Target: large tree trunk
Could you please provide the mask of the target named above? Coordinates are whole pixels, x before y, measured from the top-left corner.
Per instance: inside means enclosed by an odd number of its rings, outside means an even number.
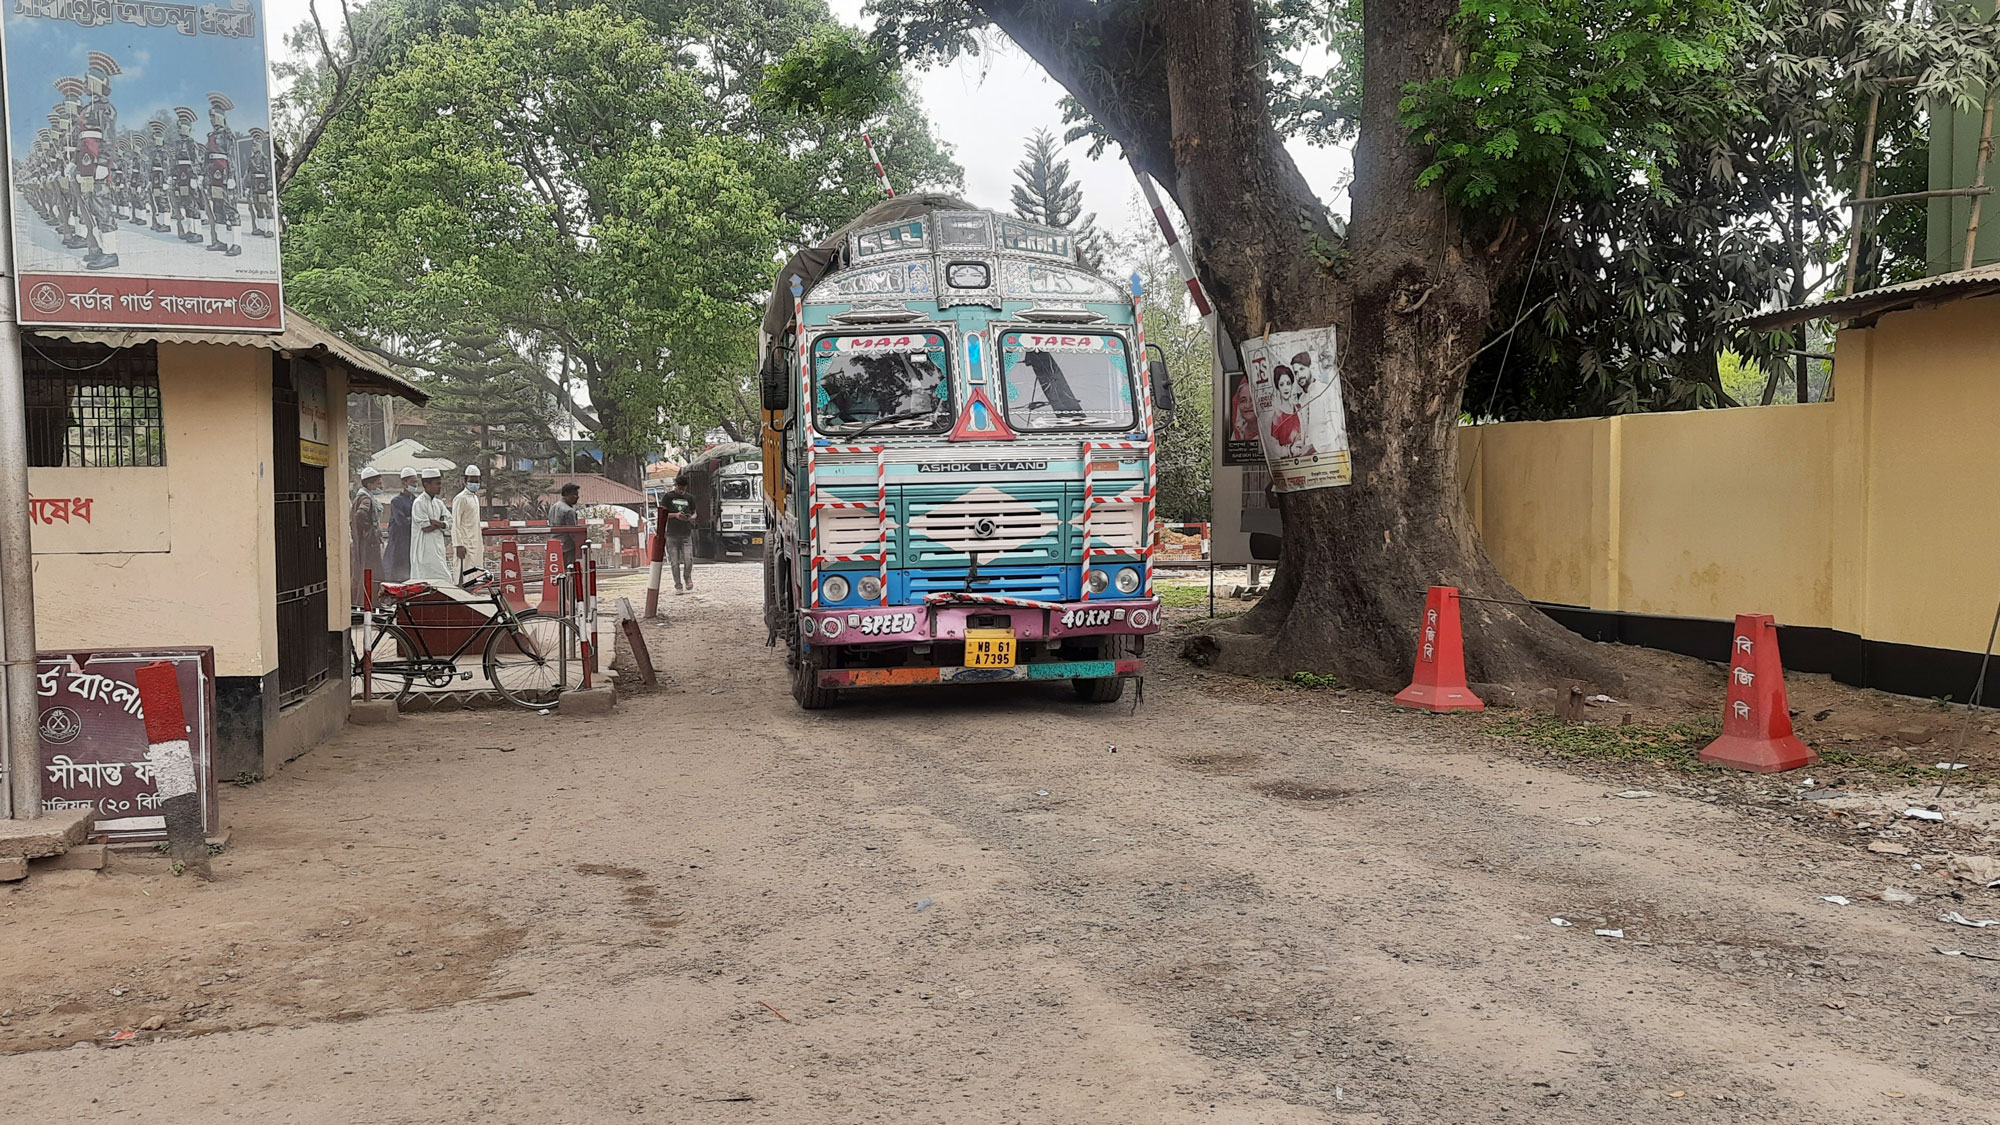
[[[1351,486],[1280,495],[1285,531],[1284,559],[1271,592],[1243,623],[1258,633],[1216,637],[1224,667],[1255,673],[1326,669],[1357,685],[1391,688],[1409,682],[1424,591],[1432,584],[1455,585],[1474,599],[1464,607],[1468,669],[1474,680],[1521,683],[1573,677],[1611,685],[1619,681],[1587,644],[1526,604],[1482,552],[1460,496],[1457,423],[1467,367],[1487,328],[1494,285],[1527,248],[1528,237],[1511,223],[1487,243],[1474,243],[1439,191],[1414,186],[1431,156],[1396,119],[1404,86],[1450,73],[1458,49],[1448,29],[1459,0],[1370,0],[1364,7],[1364,98],[1349,237],[1339,240],[1274,128],[1256,0],[1179,0],[1156,7],[1168,139],[1138,88],[1110,97],[1102,77],[1035,16],[1036,4],[974,0],[1080,100],[1175,197],[1188,221],[1195,260],[1232,337],[1336,325],[1354,471]]]
[[[1268,114],[1262,43],[1252,0],[1197,0],[1177,5],[1168,26],[1167,59],[1178,192],[1199,261],[1236,338],[1277,330],[1336,324],[1354,468],[1352,486],[1281,495],[1286,554],[1279,580],[1252,620],[1268,637],[1225,645],[1225,664],[1248,671],[1333,670],[1352,683],[1391,689],[1409,682],[1424,591],[1432,584],[1454,585],[1478,600],[1465,605],[1468,670],[1475,681],[1532,682],[1571,677],[1616,682],[1584,642],[1529,607],[1485,556],[1461,500],[1457,426],[1466,370],[1485,334],[1498,267],[1518,253],[1518,245],[1469,246],[1459,220],[1438,192],[1414,186],[1430,156],[1395,119],[1404,85],[1447,74],[1457,49],[1447,29],[1458,0],[1371,0],[1365,9],[1364,107],[1344,271],[1322,261],[1309,231],[1333,245],[1313,195],[1284,149]]]

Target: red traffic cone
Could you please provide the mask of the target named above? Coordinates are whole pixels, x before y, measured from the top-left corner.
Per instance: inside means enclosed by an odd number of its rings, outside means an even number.
[[[1795,735],[1790,716],[1774,616],[1767,614],[1746,614],[1736,617],[1722,735],[1699,753],[1700,761],[1761,773],[1780,772],[1814,764],[1818,756]]]
[[[1428,589],[1418,652],[1412,683],[1393,698],[1396,704],[1438,712],[1484,710],[1484,703],[1468,690],[1465,673],[1458,590],[1452,587],[1433,586]]]

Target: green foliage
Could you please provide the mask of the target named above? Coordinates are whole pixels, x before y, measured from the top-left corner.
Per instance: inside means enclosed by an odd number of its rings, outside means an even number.
[[[1692,95],[1671,91],[1670,105],[1695,107],[1674,127],[1671,152],[1650,180],[1628,176],[1523,215],[1528,222],[1555,219],[1545,254],[1531,274],[1500,294],[1495,328],[1504,331],[1519,308],[1532,310],[1509,347],[1488,349],[1471,373],[1465,402],[1477,416],[1536,419],[1760,402],[1769,373],[1780,373],[1775,401],[1797,400],[1793,350],[1826,351],[1824,327],[1756,334],[1732,330],[1727,323],[1780,299],[1798,303],[1839,289],[1849,226],[1846,213],[1831,202],[1855,190],[1864,118],[1871,93],[1883,89],[1872,194],[1923,190],[1929,172],[1928,127],[1912,83],[1955,102],[1957,92],[1991,80],[2000,64],[2000,31],[1956,2],[1919,5],[1912,12],[1883,0],[1762,0],[1721,74],[1732,84],[1723,102],[1742,108],[1719,116],[1705,75]],[[1922,276],[1926,248],[1923,206],[1893,206],[1862,252],[1859,288]],[[1811,384],[1824,394],[1826,364],[1810,361]]]
[[[441,342],[431,377],[424,382],[432,397],[418,438],[426,449],[461,466],[478,462],[483,468],[481,505],[505,506],[522,518],[540,518],[539,501],[549,480],[520,464],[547,465],[559,453],[555,425],[559,417],[546,380],[533,363],[523,357],[518,344],[495,331],[467,330],[452,331]]]
[[[1080,183],[1074,181],[1069,160],[1058,158],[1056,141],[1047,130],[1037,130],[1027,141],[1025,157],[1015,170],[1017,182],[1012,189],[1012,204],[1016,215],[1025,220],[1073,232],[1085,265],[1094,270],[1102,269],[1104,260],[1102,238],[1095,226],[1095,214],[1082,214]]]
[[[1168,522],[1205,522],[1212,518],[1212,490],[1213,347],[1211,334],[1193,309],[1183,281],[1161,240],[1154,234],[1152,215],[1137,208],[1127,216],[1132,229],[1143,232],[1135,242],[1107,244],[1106,253],[1113,258],[1131,262],[1142,280],[1145,341],[1164,352],[1177,403],[1175,414],[1156,417],[1158,481],[1157,515]]]
[[[1566,721],[1555,716],[1528,712],[1512,712],[1501,715],[1486,727],[1492,735],[1523,741],[1569,758],[1652,763],[1692,771],[1716,771],[1722,768],[1699,763],[1698,752],[1721,732],[1719,722],[1712,719],[1681,723],[1616,725]]]
[[[1743,33],[1748,12],[1734,0],[1462,0],[1456,26],[1466,54],[1456,74],[1409,87],[1402,103],[1403,122],[1435,150],[1435,161],[1420,174],[1417,187],[1437,186],[1460,205],[1509,215],[1531,198],[1546,198],[1559,175],[1582,197],[1601,195],[1636,176],[1658,186],[1662,164],[1674,159],[1677,135],[1740,112],[1724,67]]]
[[[858,123],[876,116],[891,106],[901,93],[894,71],[879,51],[847,28],[823,27],[780,62],[766,69],[760,96],[770,108],[794,114],[823,113],[836,120]]]
[[[1326,690],[1338,688],[1340,686],[1337,676],[1301,670],[1292,673],[1287,678],[1290,683],[1308,690]]]
[[[626,7],[503,2],[466,9],[429,0],[377,0],[357,13],[356,27],[392,27],[362,72],[363,90],[286,190],[288,297],[317,317],[358,337],[389,341],[427,370],[441,362],[454,329],[499,324],[518,361],[557,384],[580,383],[591,405],[583,424],[608,451],[610,472],[636,480],[640,460],[670,438],[755,425],[746,394],[754,362],[754,324],[772,265],[788,246],[844,222],[880,195],[858,132],[757,97],[767,71],[802,43],[835,44],[823,0],[650,0]],[[958,175],[892,75],[874,132],[892,176],[911,186],[950,186]],[[294,63],[307,101],[328,85],[323,67]]]
[[[1155,590],[1164,608],[1193,608],[1205,605],[1208,597],[1208,589],[1206,585],[1169,584],[1157,584]]]

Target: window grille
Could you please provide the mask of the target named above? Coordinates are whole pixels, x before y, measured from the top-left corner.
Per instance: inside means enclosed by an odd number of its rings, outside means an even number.
[[[23,343],[30,467],[158,467],[166,464],[156,345],[143,344],[121,349],[29,337]]]

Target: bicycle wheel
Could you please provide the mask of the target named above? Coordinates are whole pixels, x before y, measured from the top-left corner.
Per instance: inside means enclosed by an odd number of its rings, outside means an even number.
[[[546,617],[519,618],[514,629],[494,628],[485,649],[484,665],[487,678],[503,698],[520,707],[537,710],[553,707],[564,690],[581,686],[583,668],[579,634],[576,624],[568,618]]]
[[[418,652],[412,640],[400,626],[385,620],[377,620],[373,636],[364,639],[362,622],[356,621],[350,627],[351,679],[351,698],[361,699],[363,686],[362,657],[365,652],[373,656],[372,695],[376,698],[395,698],[399,704],[413,693],[416,677],[411,665]]]

